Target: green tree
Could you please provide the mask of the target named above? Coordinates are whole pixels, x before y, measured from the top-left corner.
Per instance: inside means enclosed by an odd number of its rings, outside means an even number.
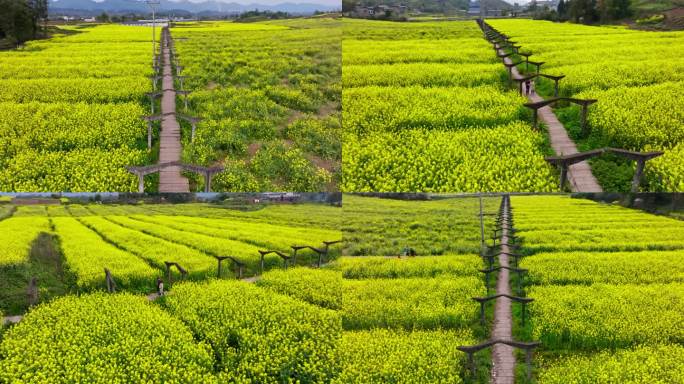
[[[98,22],[107,23],[105,22],[110,22],[110,18],[108,14],[105,12],[104,12],[100,15],[95,17],[96,21]]]
[[[36,19],[34,10],[29,3],[23,0],[0,0],[0,8],[3,12],[0,12],[0,30],[6,39],[13,44],[19,44],[36,37],[36,25],[34,21]]]

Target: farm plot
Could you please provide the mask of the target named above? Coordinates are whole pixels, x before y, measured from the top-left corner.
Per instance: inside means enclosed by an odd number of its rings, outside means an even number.
[[[454,348],[455,345],[472,344],[482,336],[477,320],[479,306],[471,297],[485,295],[484,281],[477,270],[482,267],[482,261],[476,254],[479,250],[478,200],[471,198],[455,198],[430,201],[406,201],[349,195],[343,195],[343,231],[347,246],[342,252],[355,256],[342,256],[320,269],[296,268],[268,271],[255,283],[258,287],[333,311],[339,316],[342,330],[337,346],[338,372],[330,382],[337,383],[355,383],[464,382],[465,355]],[[485,213],[496,211],[500,198],[483,198]],[[408,245],[418,252],[418,257],[396,257],[403,247]],[[495,226],[490,216],[486,216],[486,228],[488,232]]]
[[[455,198],[443,199],[439,198],[429,201],[409,201],[386,198],[365,197],[352,195],[343,195],[343,217],[342,228],[345,241],[345,254],[350,256],[399,255],[405,247],[413,248],[418,255],[478,254],[480,250],[479,203],[478,198]],[[500,197],[483,197],[483,210],[485,214],[495,213],[500,203]],[[485,236],[489,237],[494,227],[494,216],[489,215],[484,217],[485,229]]]
[[[680,326],[684,321],[684,267],[680,261],[684,245],[679,239],[684,235],[684,228],[680,221],[611,205],[566,197],[512,197],[512,204],[523,247],[521,251],[528,255],[520,262],[520,267],[529,270],[525,285],[528,296],[534,298],[530,311],[532,324],[518,332],[542,342],[542,357],[538,367],[538,382],[543,383],[576,382],[673,382],[684,369],[680,359],[684,337]]]
[[[334,311],[340,318],[343,331],[337,347],[339,371],[332,381],[336,383],[433,382],[461,382],[464,357],[453,348],[454,343],[473,343],[475,338],[472,326],[476,318],[477,306],[469,297],[484,294],[484,286],[479,276],[454,277],[448,273],[432,278],[400,278],[344,279],[342,273],[336,270],[337,261],[322,270],[300,268],[267,272],[256,284],[273,292],[289,296]],[[458,269],[462,264],[454,257],[440,256],[445,259],[455,261],[451,269],[458,276],[466,275]],[[409,272],[413,259],[400,259],[408,264],[405,270],[410,276],[418,276],[419,272]],[[362,263],[367,257],[353,257]],[[461,256],[471,258],[476,262],[480,259],[472,256]],[[380,361],[384,362],[373,369]]]
[[[341,27],[339,21],[322,18],[306,20],[290,20],[266,23],[180,23],[171,30],[186,80],[184,86],[191,91],[189,114],[202,118],[193,141],[189,129],[183,133],[183,160],[190,163],[205,165],[224,164],[225,170],[212,181],[212,189],[228,191],[316,191],[336,189],[339,177],[341,156],[340,131],[340,59]]]
[[[599,100],[590,110],[588,117],[591,130],[589,137],[582,137],[579,127],[579,111],[577,107],[561,107],[558,115],[570,129],[570,133],[582,148],[615,147],[640,151],[664,150],[664,155],[647,163],[647,182],[641,187],[653,191],[684,191],[684,101],[680,96],[684,83],[684,62],[680,48],[684,43],[684,32],[647,32],[611,27],[597,27],[526,20],[492,20],[491,25],[514,38],[525,50],[533,53],[529,60],[545,62],[541,72],[556,75],[565,75],[560,88],[562,95],[579,98],[594,98]],[[606,191],[628,190],[633,167],[633,163],[608,157],[594,160],[593,169]],[[546,96],[552,95],[552,83],[541,79],[537,89]]]
[[[22,312],[27,283],[32,277],[39,276],[38,287],[42,290],[52,290],[53,277],[73,292],[86,292],[105,288],[105,269],[110,271],[119,289],[139,293],[154,292],[157,277],[166,277],[166,262],[175,262],[187,271],[189,280],[198,280],[217,277],[217,263],[215,256],[229,256],[242,266],[242,273],[246,276],[254,275],[261,270],[259,250],[275,250],[290,255],[292,245],[309,245],[323,249],[322,242],[340,240],[340,231],[306,224],[308,228],[283,222],[274,224],[248,219],[254,215],[266,217],[271,208],[280,216],[286,215],[287,207],[265,207],[258,211],[238,212],[231,216],[218,211],[213,219],[172,214],[172,207],[157,206],[163,213],[155,212],[152,205],[86,205],[70,204],[63,206],[25,206],[11,211],[12,215],[0,222],[3,251],[0,260],[0,277],[4,283],[12,280],[12,292],[0,292],[0,308],[7,312]],[[294,218],[307,207],[320,215],[335,216],[339,208],[314,204],[303,204],[304,208],[292,206]],[[284,260],[272,253],[264,258],[264,268],[281,268]],[[235,277],[239,272],[228,259],[223,263],[222,278]],[[298,256],[297,264],[307,264],[319,258],[315,253],[302,251]],[[332,245],[325,261],[338,257],[340,247]],[[229,210],[205,205],[200,212]],[[186,212],[191,212],[191,205],[184,205]],[[174,280],[179,278],[178,273],[173,269]],[[36,262],[51,256],[42,264]],[[16,295],[21,296],[21,303],[17,302]]]
[[[150,92],[152,87],[147,76],[152,75],[151,58],[151,32],[149,28],[112,25],[87,27],[63,27],[63,34],[48,40],[29,42],[24,49],[0,52],[0,191],[137,191],[137,179],[124,168],[128,165],[140,165],[149,163],[155,155],[146,148],[146,127],[140,116],[148,113],[144,102],[145,92]]]
[[[349,192],[366,191],[380,192],[423,191],[430,192],[517,191],[549,191],[555,189],[552,170],[543,159],[546,148],[543,135],[522,121],[526,114],[522,106],[524,99],[512,91],[502,91],[505,71],[483,39],[475,23],[460,22],[407,24],[376,21],[344,20],[345,32],[343,43],[343,176],[342,189]]]

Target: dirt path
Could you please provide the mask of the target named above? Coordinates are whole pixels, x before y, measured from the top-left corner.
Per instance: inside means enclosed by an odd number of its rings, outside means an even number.
[[[579,152],[575,144],[568,134],[564,126],[558,119],[550,106],[546,106],[538,110],[539,118],[548,128],[548,134],[552,147],[558,156],[575,154]],[[601,187],[591,171],[591,167],[587,161],[583,161],[569,166],[568,175],[568,181],[573,192],[603,192]],[[530,102],[538,102],[544,100],[534,90],[527,97]],[[512,74],[513,78],[523,78],[516,67],[512,67]],[[508,64],[512,63],[511,59],[507,57],[503,60]],[[498,52],[504,54],[503,50],[499,49]]]
[[[17,315],[15,316],[11,316],[3,317],[2,319],[2,323],[0,323],[0,325],[4,325],[15,324],[19,322],[23,319],[23,316],[21,315]]]
[[[515,370],[516,360],[514,354],[513,347],[502,344],[497,344],[492,347],[492,359],[491,382],[495,384],[513,384],[515,377]],[[512,323],[511,300],[504,297],[500,297],[496,299],[494,314],[494,322],[492,332],[491,339],[501,339],[512,340]],[[501,244],[508,244],[508,221],[510,213],[510,200],[508,196],[503,197],[502,229]],[[506,269],[500,269],[497,280],[497,294],[504,294],[511,295],[509,280],[509,271]],[[509,267],[509,258],[507,254],[510,251],[508,245],[502,245],[499,257],[499,263],[501,267]]]
[[[163,66],[161,110],[162,116],[160,138],[159,163],[164,163],[180,161],[182,148],[181,143],[181,133],[180,126],[175,115],[176,111],[176,96],[169,49],[170,32],[165,28],[162,34],[163,43],[162,48]],[[181,169],[178,167],[169,167],[160,171],[159,182],[159,192],[189,192],[189,184],[187,179],[181,176]]]

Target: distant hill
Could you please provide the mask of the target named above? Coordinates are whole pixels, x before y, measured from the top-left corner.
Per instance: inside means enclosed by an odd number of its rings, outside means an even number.
[[[470,4],[469,0],[343,0],[344,8],[352,7],[358,3],[365,6],[388,5],[406,5],[411,11],[418,10],[422,12],[446,12],[458,10],[467,10]],[[483,2],[487,9],[513,9],[512,4],[502,0],[484,0]]]
[[[273,5],[228,3],[212,0],[196,3],[185,0],[176,1],[162,0],[160,4],[155,7],[158,12],[167,12],[201,14],[234,14],[257,9],[261,11],[265,10],[286,12],[293,14],[310,14],[316,11],[335,11],[341,8],[324,4],[308,3],[284,3]],[[88,0],[51,0],[48,12],[52,15],[95,15],[105,12],[112,14],[131,13],[144,14],[149,12],[149,8],[143,1],[121,0],[106,0],[99,2]]]

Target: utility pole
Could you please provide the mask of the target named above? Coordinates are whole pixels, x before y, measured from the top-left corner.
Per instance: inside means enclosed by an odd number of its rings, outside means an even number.
[[[160,0],[145,0],[146,3],[150,8],[152,12],[152,17],[153,21],[152,28],[152,42],[153,62],[156,55],[156,32],[155,28],[156,24],[155,11],[155,6],[160,4]]]

